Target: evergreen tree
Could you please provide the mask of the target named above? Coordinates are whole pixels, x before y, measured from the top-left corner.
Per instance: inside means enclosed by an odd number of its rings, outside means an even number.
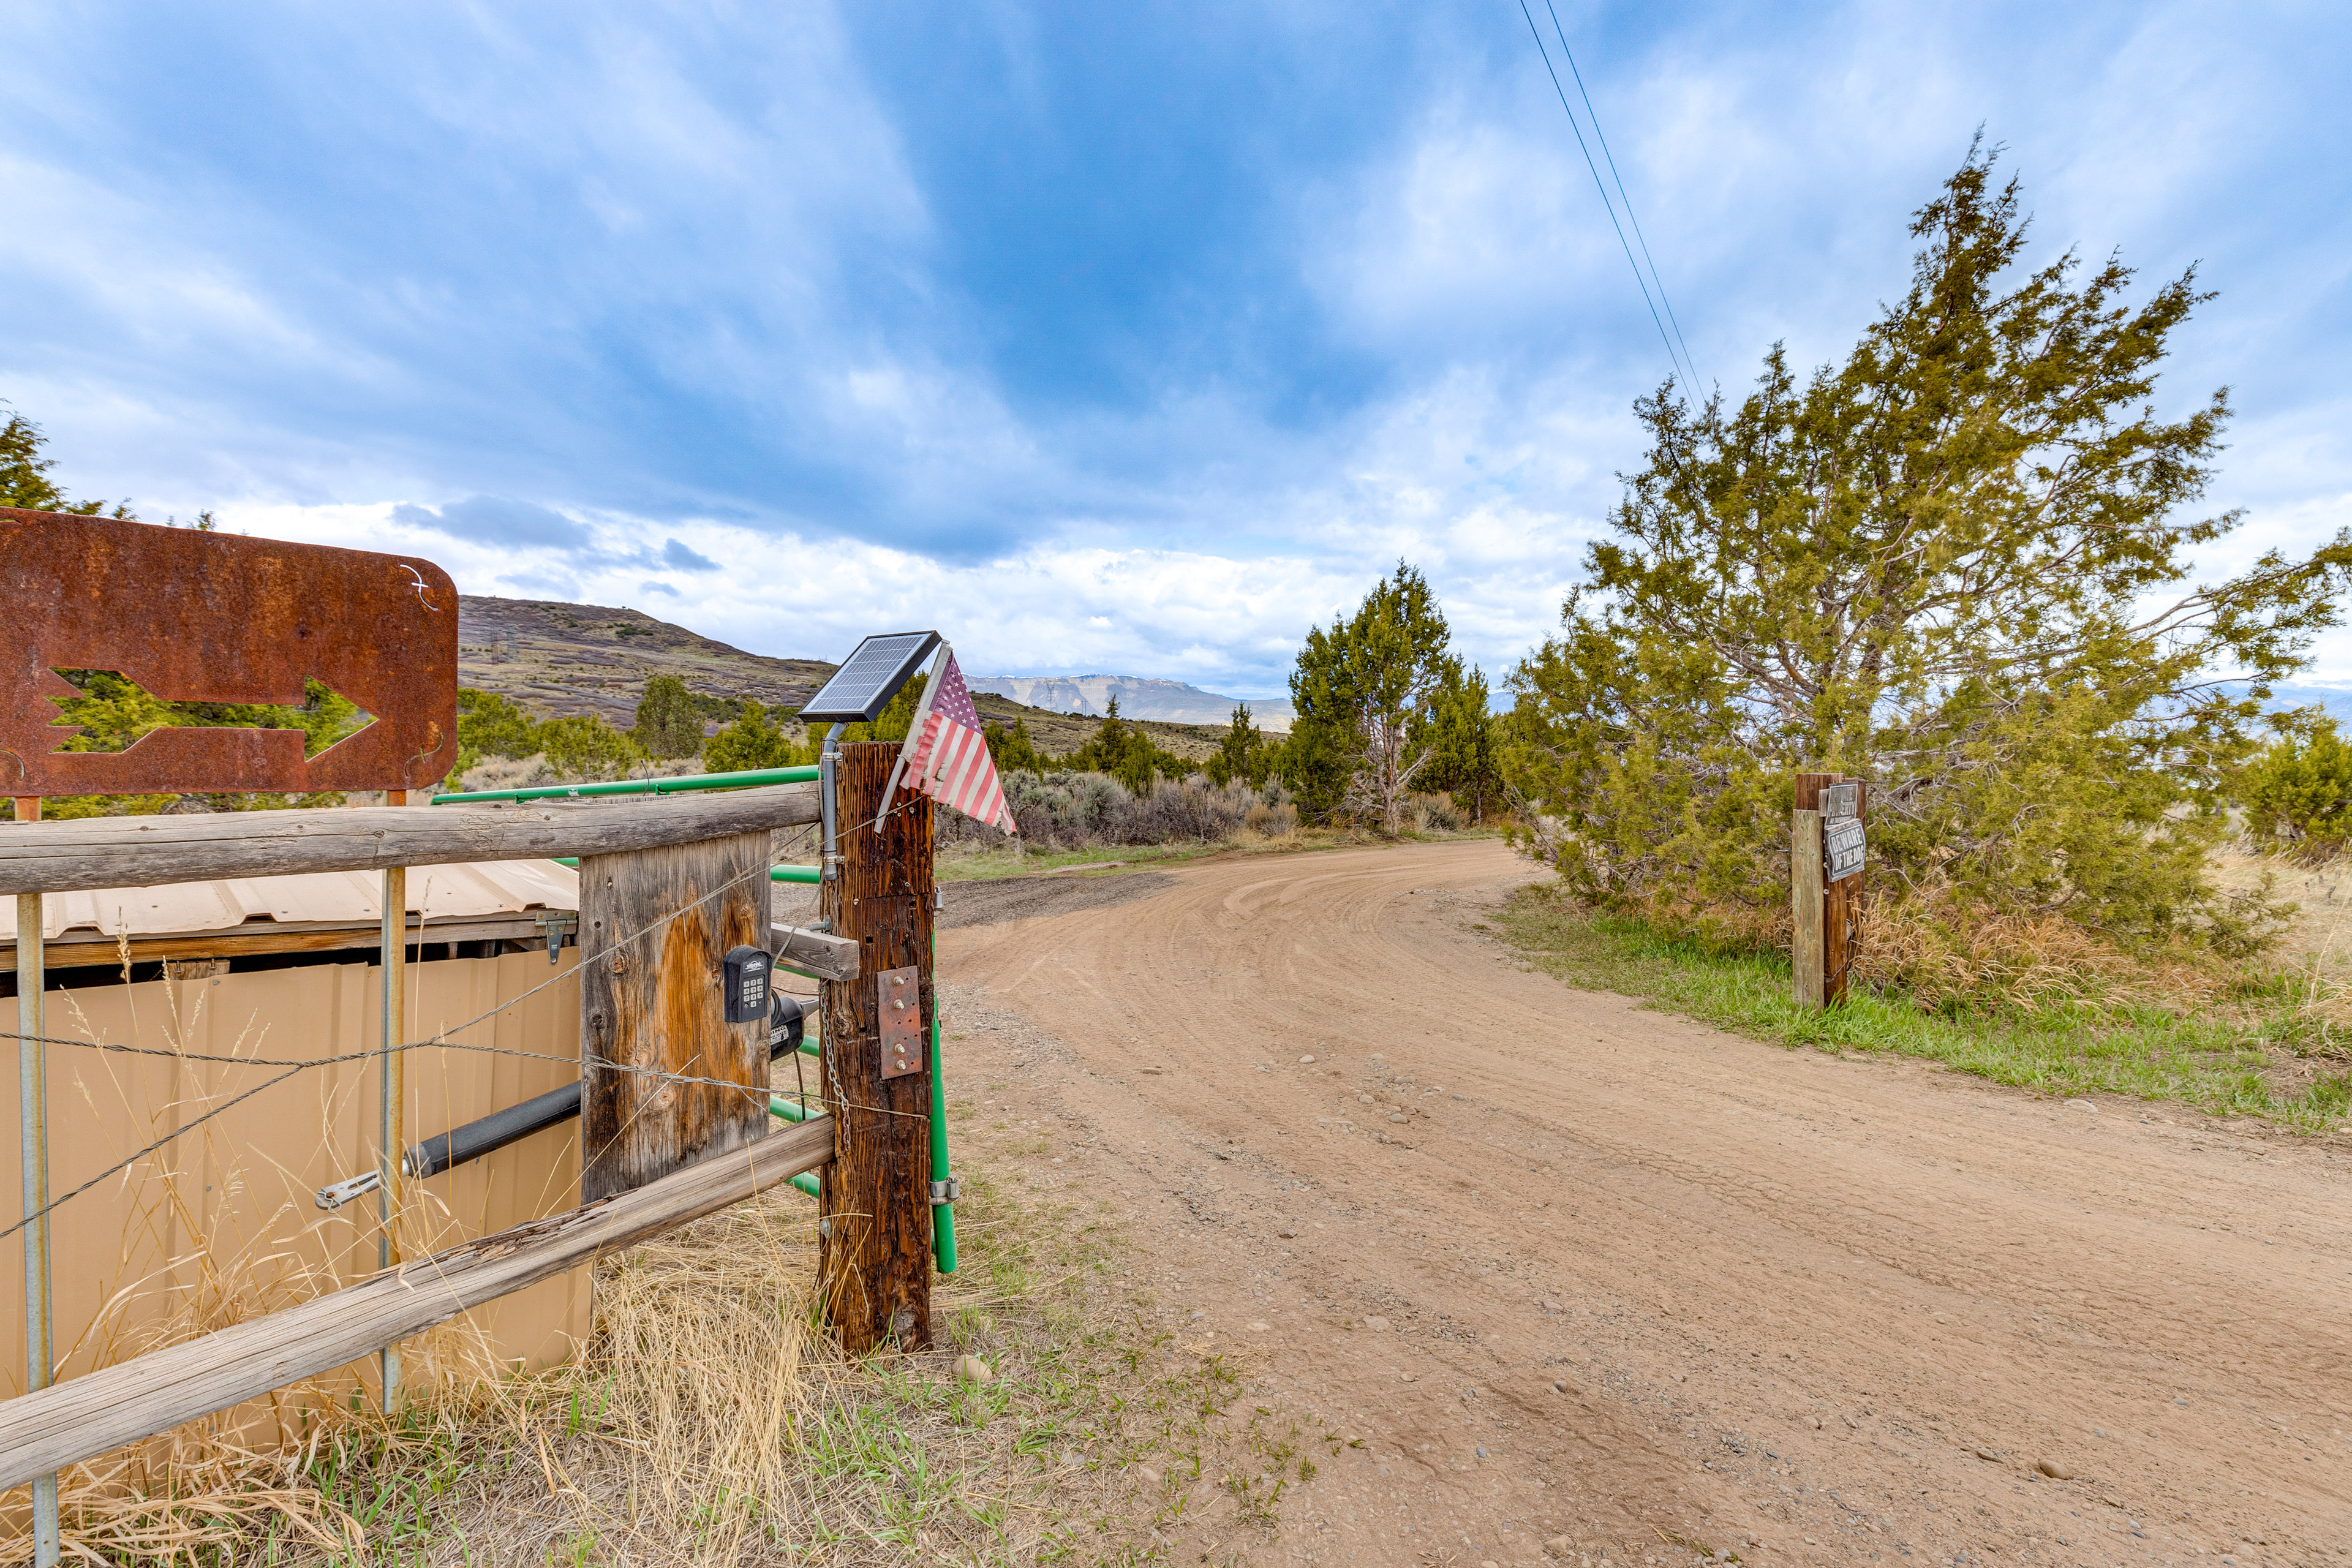
[[[45,439],[39,427],[21,415],[11,415],[0,430],[0,506],[79,515],[108,515],[120,520],[137,521],[127,502],[118,504],[108,513],[105,501],[73,502],[47,476],[56,462],[42,456]],[[203,518],[209,522],[209,511]]]
[[[1431,704],[1427,738],[1434,751],[1427,783],[1452,793],[1459,803],[1468,805],[1476,823],[1483,825],[1486,805],[1500,789],[1498,721],[1491,710],[1490,690],[1482,670],[1474,667],[1465,673],[1459,659],[1451,659]]]
[[[2283,735],[2252,761],[2234,793],[2246,808],[2248,830],[2258,842],[2288,851],[2295,858],[2317,863],[2341,852],[2352,837],[2352,747],[2340,736],[2335,720],[2305,711],[2292,732]]]
[[[1227,732],[1221,738],[1217,752],[1202,767],[1211,782],[1222,787],[1238,778],[1253,788],[1263,786],[1269,773],[1272,761],[1265,739],[1255,722],[1246,702],[1234,708]]]
[[[814,760],[814,745],[796,742],[773,722],[768,710],[756,701],[745,698],[740,717],[707,740],[702,748],[704,768],[711,773],[745,771],[802,765]]]
[[[1320,816],[1339,809],[1377,818],[1391,835],[1401,831],[1403,801],[1435,755],[1427,722],[1432,701],[1453,665],[1447,652],[1450,632],[1422,573],[1401,560],[1393,574],[1375,585],[1352,618],[1336,618],[1329,628],[1311,628],[1290,680],[1297,715],[1286,752],[1286,779],[1303,805]]]
[[[1000,722],[984,724],[983,735],[994,764],[1002,775],[1021,771],[1042,773],[1046,769],[1045,760],[1037,750],[1025,726],[1025,717],[1018,716],[1009,730]]]
[[[1541,815],[1559,869],[1582,897],[1678,923],[1759,926],[1785,906],[1791,774],[1833,769],[1870,780],[1871,854],[1887,893],[1932,898],[1952,910],[2060,911],[2112,935],[2195,931],[2237,940],[2208,872],[2208,853],[2223,826],[2218,787],[2251,748],[2261,700],[2336,616],[2352,537],[2298,560],[2273,550],[2235,580],[2190,589],[2189,552],[2232,531],[2239,517],[2183,514],[2206,489],[2228,407],[2222,393],[2169,421],[2150,402],[2168,339],[2201,300],[2192,270],[2127,307],[2130,271],[2112,258],[2080,281],[2074,255],[2015,274],[2027,237],[2016,183],[1993,184],[1993,157],[1974,150],[1911,227],[1920,244],[1910,283],[1843,361],[1801,383],[1776,345],[1745,401],[1693,406],[1664,391],[1636,405],[1654,442],[1566,606],[1563,630],[1517,668],[1507,767],[1513,787]]]
[[[645,753],[628,732],[616,729],[599,715],[556,718],[539,726],[538,736],[546,763],[562,778],[573,781],[603,780],[624,776],[629,768],[645,758]]]
[[[1155,744],[1147,730],[1122,718],[1115,696],[1108,702],[1105,716],[1097,731],[1084,746],[1063,760],[1073,770],[1100,772],[1118,780],[1133,795],[1149,795],[1159,776],[1181,777],[1190,770],[1184,760]]]
[[[636,711],[634,737],[637,745],[648,755],[661,759],[698,755],[703,745],[702,725],[698,704],[681,679],[669,675],[656,675],[648,679]]]
[[[462,688],[458,691],[458,735],[461,750],[479,756],[484,754],[523,759],[543,751],[538,719],[503,694]]]

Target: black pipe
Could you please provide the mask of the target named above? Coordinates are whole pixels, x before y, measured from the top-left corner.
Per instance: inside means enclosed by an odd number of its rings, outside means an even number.
[[[575,1081],[411,1146],[402,1163],[404,1175],[425,1178],[483,1156],[540,1131],[578,1117],[581,1108],[582,1085]],[[773,993],[770,1024],[771,1061],[798,1049],[805,1033],[805,1011],[801,999]]]

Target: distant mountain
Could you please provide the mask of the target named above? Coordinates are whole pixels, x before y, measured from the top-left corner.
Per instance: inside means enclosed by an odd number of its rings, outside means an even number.
[[[794,713],[837,668],[824,660],[778,658],[756,655],[630,608],[461,595],[459,605],[459,680],[464,687],[507,695],[541,718],[596,714],[623,730],[631,727],[646,681],[656,675],[676,675],[698,696],[732,704],[749,698],[784,714]],[[1075,751],[1091,738],[1097,726],[1079,710],[1036,710],[1006,700],[975,680],[976,704],[984,721],[1008,725],[1024,719],[1034,743],[1050,755]],[[1193,731],[1139,712],[1135,718],[1150,723],[1155,742],[1181,757],[1200,762],[1213,754],[1230,715],[1230,700],[1197,693],[1215,710],[1211,727]],[[721,714],[706,710],[706,732],[717,729]],[[1188,691],[1170,682],[1139,683]]]
[[[693,692],[732,701],[749,698],[794,712],[836,668],[825,661],[761,657],[629,608],[461,595],[459,602],[459,676],[461,686],[506,694],[544,718],[593,714],[625,729],[631,725],[646,680],[655,675],[677,675]]]
[[[1236,699],[1171,680],[1109,675],[1090,675],[1070,678],[1000,676],[970,679],[971,689],[1003,696],[1030,708],[1099,717],[1115,696],[1123,717],[1187,724],[1226,725],[1236,704],[1246,700],[1260,728],[1272,732],[1288,732],[1296,712],[1288,701]]]
[[[2315,686],[2282,686],[2274,687],[2269,707],[2275,709],[2300,708],[2316,705],[2341,725],[2352,726],[2352,689]]]

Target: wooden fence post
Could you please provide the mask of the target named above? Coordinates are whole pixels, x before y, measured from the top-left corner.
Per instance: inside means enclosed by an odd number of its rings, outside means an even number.
[[[822,1177],[819,1287],[845,1355],[860,1356],[892,1342],[904,1351],[931,1347],[928,1037],[936,1012],[932,970],[933,822],[931,800],[902,787],[884,822],[873,820],[898,746],[892,742],[843,745],[837,773],[841,876],[821,887],[819,912],[835,933],[861,942],[858,977],[823,984],[823,1093],[837,1131],[835,1156]],[[894,993],[893,972],[913,971],[911,1056],[884,1049],[884,993]]]
[[[1793,1000],[1799,1007],[1818,1007],[1825,1005],[1826,960],[1821,795],[1823,784],[1836,782],[1836,774],[1814,773],[1795,775],[1790,843]]]
[[[689,843],[583,858],[580,864],[581,1037],[583,1059],[582,1204],[636,1188],[684,1165],[744,1147],[768,1131],[769,1056],[766,1022],[730,1025],[723,1020],[722,958],[733,946],[771,944],[770,834],[764,829]],[[617,1065],[743,1084],[743,1089],[669,1081],[645,1072],[613,1070]]]

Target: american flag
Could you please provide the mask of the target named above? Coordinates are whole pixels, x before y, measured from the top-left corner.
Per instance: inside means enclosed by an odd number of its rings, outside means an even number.
[[[1018,829],[987,746],[976,707],[950,650],[944,647],[898,764],[906,784],[974,819],[1016,834]]]

